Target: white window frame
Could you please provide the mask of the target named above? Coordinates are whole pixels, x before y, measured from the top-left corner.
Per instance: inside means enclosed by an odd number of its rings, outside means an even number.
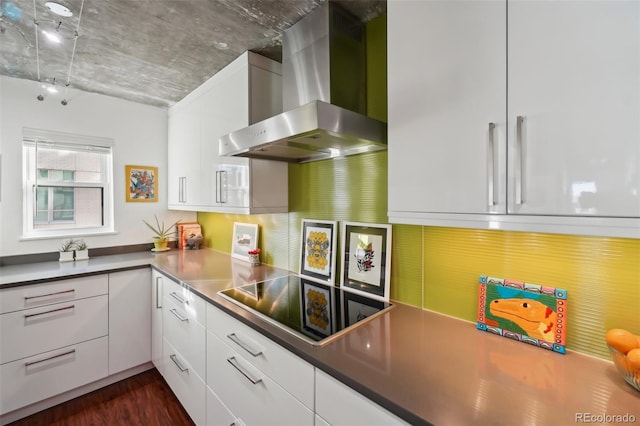
[[[23,234],[22,239],[70,237],[82,235],[105,234],[114,232],[113,168],[113,139],[28,128],[23,128]],[[67,227],[61,226],[48,229],[34,229],[35,199],[36,189],[39,184],[49,187],[100,188],[103,192],[103,225],[91,227]],[[38,147],[68,149],[76,151],[88,151],[106,154],[101,156],[103,174],[100,182],[93,183],[87,182],[62,182],[39,181],[39,177],[36,160]],[[35,150],[25,149],[34,146]]]

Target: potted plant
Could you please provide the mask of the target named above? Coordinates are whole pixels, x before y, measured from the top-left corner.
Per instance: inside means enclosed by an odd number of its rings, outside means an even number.
[[[180,222],[179,220],[169,226],[165,226],[164,221],[160,222],[156,215],[154,215],[156,227],[144,220],[143,221],[154,233],[153,241],[155,246],[154,251],[161,251],[168,250],[168,246],[169,236],[176,232],[176,225]]]
[[[60,247],[60,253],[59,262],[67,262],[74,261],[74,250],[76,242],[72,239],[64,241]]]
[[[76,241],[75,246],[75,259],[78,260],[85,260],[89,259],[88,251],[88,247],[86,243],[83,239],[81,239]]]

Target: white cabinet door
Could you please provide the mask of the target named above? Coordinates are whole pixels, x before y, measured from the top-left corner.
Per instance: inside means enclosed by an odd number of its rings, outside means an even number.
[[[196,199],[199,195],[200,187],[200,128],[194,105],[182,105],[169,110],[168,125],[168,156],[169,160],[168,175],[168,206],[173,209],[188,209],[190,205],[197,205]]]
[[[577,215],[627,217],[640,217],[640,1],[606,1],[571,1],[570,2],[510,1],[508,10],[509,106],[510,137],[509,188],[509,213],[551,215]]]
[[[194,370],[178,350],[171,345],[165,338],[163,351],[165,369],[164,370],[164,378],[171,389],[196,425],[201,425],[205,424],[206,412],[206,386],[204,381]]]
[[[163,356],[163,324],[162,320],[163,312],[163,287],[168,277],[152,268],[151,275],[152,279],[151,286],[151,359],[154,365],[162,375],[164,375]]]
[[[111,273],[109,275],[109,374],[113,374],[142,364],[151,360],[151,300],[150,295],[151,273],[149,268],[145,268]]]
[[[506,10],[504,1],[444,1],[395,1],[388,4],[388,57],[389,181],[388,194],[390,211],[403,212],[464,213],[505,213],[506,145],[505,139],[506,97],[506,36],[505,28]]]

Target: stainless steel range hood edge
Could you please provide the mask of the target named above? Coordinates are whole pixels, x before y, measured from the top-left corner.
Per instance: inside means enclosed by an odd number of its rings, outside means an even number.
[[[237,156],[300,163],[347,156],[361,153],[387,150],[386,136],[387,124],[352,111],[321,101],[314,101],[305,105],[267,119],[226,135],[220,138],[220,154],[224,156]]]

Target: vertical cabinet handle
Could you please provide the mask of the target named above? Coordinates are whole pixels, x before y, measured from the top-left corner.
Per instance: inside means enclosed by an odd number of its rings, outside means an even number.
[[[262,382],[262,379],[255,379],[250,376],[244,369],[242,369],[237,360],[234,356],[233,357],[227,358],[227,362],[230,364],[246,378],[254,385],[258,384],[258,383]]]
[[[220,190],[220,202],[223,203],[228,203],[228,196],[224,195],[228,195],[226,190],[224,190],[223,183],[223,181],[226,185],[227,177],[227,171],[223,170],[219,172],[220,174],[220,186],[219,184]]]
[[[216,203],[220,203],[220,189],[219,191],[220,185],[220,171],[216,171],[215,186],[215,201]]]
[[[189,369],[185,367],[184,368],[178,360],[176,355],[175,354],[171,354],[173,355],[170,355],[170,358],[178,368],[181,372],[188,372]]]
[[[520,205],[524,203],[524,195],[523,191],[525,171],[524,156],[524,143],[523,139],[524,125],[524,116],[516,116],[516,155],[515,178],[515,204]]]
[[[187,177],[179,177],[179,199],[178,201],[182,203],[186,203],[187,198],[186,193],[186,181]]]
[[[497,151],[495,145],[495,123],[491,122],[490,121],[488,129],[488,144],[487,173],[488,199],[488,206],[495,206],[497,203],[497,188],[496,167],[497,163],[495,156]]]
[[[156,290],[156,309],[160,309],[162,308],[160,295],[161,291],[160,284],[162,280],[162,276],[158,276],[157,278],[156,276],[156,284],[155,282],[156,287],[155,292]]]

